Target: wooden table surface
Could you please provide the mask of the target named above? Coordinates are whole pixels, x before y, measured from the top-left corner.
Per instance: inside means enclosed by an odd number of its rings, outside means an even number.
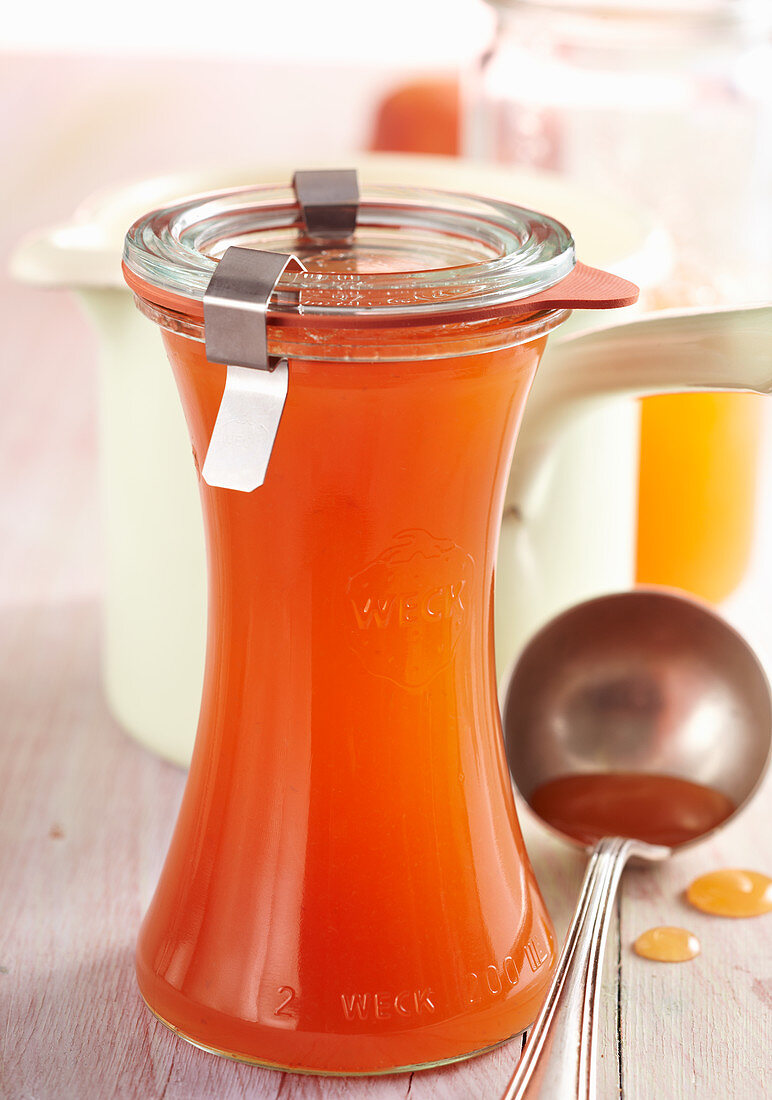
[[[0,368],[0,790],[0,1097],[19,1100],[302,1098],[496,1100],[519,1055],[519,1040],[468,1063],[417,1074],[354,1080],[299,1077],[226,1062],[177,1040],[142,1008],[131,968],[134,937],[160,867],[185,777],[129,740],[113,722],[102,699],[99,676],[100,570],[96,440],[96,352],[94,340],[73,299],[63,292],[42,293],[16,286],[0,274],[3,353]],[[772,916],[736,922],[702,916],[686,906],[682,892],[693,876],[725,865],[772,871],[771,779],[744,815],[711,842],[656,869],[626,871],[609,944],[603,994],[600,1097],[628,1100],[755,1100],[772,1095]],[[70,80],[44,84],[53,64],[20,59],[0,71],[0,95],[12,94],[20,109],[4,118],[8,169],[0,183],[5,217],[0,228],[2,258],[26,229],[64,215],[91,186],[128,174],[136,150],[85,141],[73,152],[90,88],[119,80],[116,71],[63,69]],[[759,500],[759,532],[748,576],[724,612],[752,638],[764,658],[772,654],[772,587],[766,577],[772,546],[772,415],[768,415]],[[559,932],[563,935],[583,871],[583,858],[550,839],[527,817],[524,824],[533,863]],[[687,965],[659,965],[636,958],[630,944],[646,927],[684,923],[702,939],[702,955]],[[44,143],[34,126],[44,120],[59,141]],[[161,157],[146,163],[147,172],[170,167]]]

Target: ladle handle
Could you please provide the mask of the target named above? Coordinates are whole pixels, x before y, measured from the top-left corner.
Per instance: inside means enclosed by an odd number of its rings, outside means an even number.
[[[522,1058],[502,1100],[574,1100],[594,1100],[596,1091],[594,1033],[599,1001],[600,973],[611,912],[622,870],[636,847],[636,842],[625,838],[605,838],[594,847],[582,886],[579,901],[543,1007],[529,1035]]]

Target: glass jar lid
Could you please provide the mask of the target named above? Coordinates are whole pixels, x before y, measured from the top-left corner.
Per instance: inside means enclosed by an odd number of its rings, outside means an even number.
[[[449,313],[457,317],[494,316],[508,304],[545,291],[569,275],[575,266],[574,242],[567,228],[551,217],[497,200],[435,190],[394,187],[365,187],[361,192],[355,234],[346,242],[323,243],[308,237],[295,192],[291,187],[247,187],[193,197],[147,214],[130,228],[124,247],[124,265],[128,280],[138,294],[156,305],[201,319],[204,294],[220,257],[231,245],[294,254],[307,270],[286,270],[277,284],[270,303],[270,313],[310,319],[432,322]]]

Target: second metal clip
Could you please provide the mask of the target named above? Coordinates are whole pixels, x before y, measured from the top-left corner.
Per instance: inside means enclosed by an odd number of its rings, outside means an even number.
[[[293,185],[307,231],[310,238],[323,241],[350,239],[355,230],[359,205],[359,189],[356,169],[336,169],[332,170],[312,170],[296,171],[293,180]]]

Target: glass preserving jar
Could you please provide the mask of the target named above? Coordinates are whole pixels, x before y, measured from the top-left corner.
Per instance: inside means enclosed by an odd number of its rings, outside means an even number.
[[[213,193],[150,213],[127,236],[123,270],[142,311],[160,325],[185,411],[200,483],[209,568],[208,648],[199,728],[183,802],[163,872],[140,935],[136,962],[140,988],[152,1011],[184,1037],[214,1052],[266,1065],[322,1073],[377,1073],[447,1062],[479,1052],[525,1029],[535,1018],[554,964],[554,934],[522,844],[503,750],[493,664],[492,604],[494,564],[508,468],[523,407],[549,332],[567,317],[567,309],[529,306],[531,296],[579,273],[569,232],[553,219],[500,202],[434,191],[366,188],[359,203],[355,233],[345,240],[319,242],[304,228],[292,190],[271,187]],[[207,296],[224,259],[292,253],[304,270],[282,269],[262,318],[273,371],[254,370],[259,387],[283,378],[286,396],[262,483],[226,485],[211,476],[210,458],[226,400],[239,404],[241,375],[211,355]],[[242,458],[254,407],[245,397],[230,444]]]

